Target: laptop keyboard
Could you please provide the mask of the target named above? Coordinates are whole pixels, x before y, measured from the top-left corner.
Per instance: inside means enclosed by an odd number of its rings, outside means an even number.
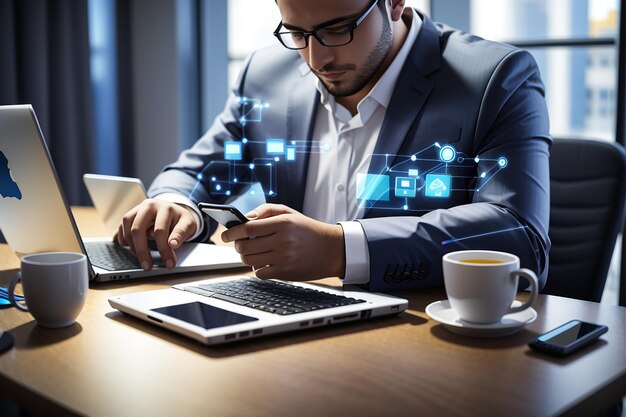
[[[111,271],[135,269],[142,269],[136,257],[132,254],[128,248],[119,245],[113,242],[98,241],[96,242],[84,242],[85,247],[90,261],[92,264],[106,270]]]
[[[268,312],[281,315],[287,315],[366,302],[363,300],[332,294],[312,289],[300,287],[283,282],[262,280],[255,278],[249,278],[222,282],[186,286],[185,290],[198,294],[203,295]]]

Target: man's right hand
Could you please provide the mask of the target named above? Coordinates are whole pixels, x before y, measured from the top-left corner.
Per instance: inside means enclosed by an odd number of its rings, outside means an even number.
[[[174,250],[195,233],[197,226],[193,214],[185,207],[171,202],[155,199],[147,199],[125,214],[117,232],[112,239],[122,245],[128,245],[130,249],[137,257],[142,268],[147,271],[152,269],[153,265],[147,238],[153,237],[163,261],[167,268],[173,268],[176,264],[177,259]]]

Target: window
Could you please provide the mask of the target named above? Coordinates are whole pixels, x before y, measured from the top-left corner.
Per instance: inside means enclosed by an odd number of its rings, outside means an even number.
[[[546,89],[546,98],[549,109],[552,135],[565,136],[591,137],[614,140],[616,120],[615,105],[617,82],[617,64],[618,0],[500,0],[496,2],[489,0],[470,0],[470,31],[487,39],[511,42],[527,49],[533,54],[538,63]]]
[[[119,149],[118,125],[119,121],[116,111],[117,99],[116,55],[115,36],[115,14],[114,3],[104,0],[89,0],[88,5],[89,38],[90,46],[90,65],[93,99],[94,129],[96,164],[95,171],[105,174],[120,174]]]

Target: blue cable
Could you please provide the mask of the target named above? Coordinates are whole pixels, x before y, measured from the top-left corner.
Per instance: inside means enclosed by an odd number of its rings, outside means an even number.
[[[8,308],[12,306],[11,302],[10,302],[7,289],[3,287],[0,287],[0,309],[4,308]],[[24,297],[20,295],[14,293],[14,297],[16,301],[24,301]]]

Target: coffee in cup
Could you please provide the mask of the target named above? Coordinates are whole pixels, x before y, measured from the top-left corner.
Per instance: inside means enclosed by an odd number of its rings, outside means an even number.
[[[88,287],[88,273],[86,256],[82,253],[60,252],[29,254],[21,258],[21,271],[14,276],[8,288],[9,298],[12,304],[20,310],[30,312],[39,326],[54,328],[66,327],[74,323],[85,303]],[[18,302],[14,298],[15,287],[21,279],[26,306]]]
[[[479,324],[489,324],[499,322],[504,315],[519,312],[531,307],[537,298],[539,286],[536,274],[531,270],[520,267],[520,261],[517,256],[509,253],[483,250],[469,250],[447,253],[443,258],[443,264],[444,284],[451,307],[458,315],[461,320]],[[521,305],[512,307],[517,292],[519,276],[529,280],[531,291],[529,299]]]

